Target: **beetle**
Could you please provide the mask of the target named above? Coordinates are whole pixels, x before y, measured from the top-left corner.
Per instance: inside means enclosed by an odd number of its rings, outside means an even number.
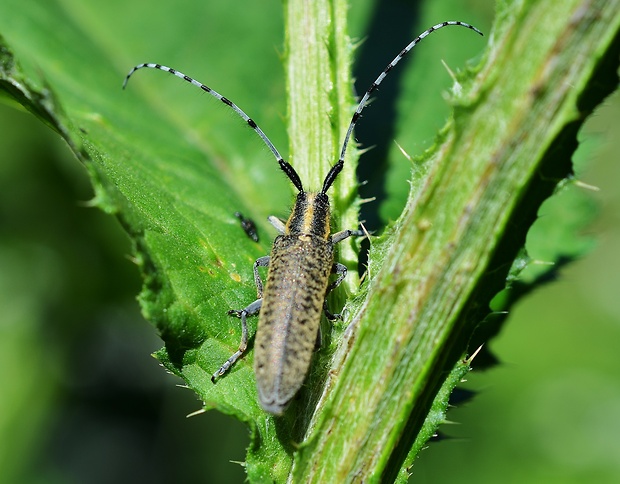
[[[256,123],[234,103],[214,90],[177,70],[160,64],[146,63],[140,64],[131,69],[124,80],[123,89],[135,71],[142,68],[151,68],[168,72],[198,87],[227,105],[255,131],[273,154],[280,168],[298,191],[293,209],[286,223],[272,215],[268,219],[279,233],[274,242],[270,255],[257,259],[253,267],[254,278],[257,289],[257,299],[241,310],[232,310],[227,313],[241,318],[242,335],[238,350],[212,375],[212,382],[224,375],[247,350],[248,336],[247,317],[260,313],[254,348],[254,366],[259,402],[264,410],[275,415],[281,415],[304,383],[317,340],[322,312],[330,319],[337,317],[329,312],[325,300],[327,294],[341,283],[347,272],[346,266],[334,261],[334,245],[349,237],[364,235],[361,230],[344,230],[330,235],[330,204],[327,192],[343,168],[346,150],[353,131],[370,97],[387,75],[414,46],[431,33],[446,26],[462,26],[483,35],[475,26],[459,21],[445,21],[426,30],[407,45],[387,66],[364,94],[353,115],[344,139],[338,162],[330,169],[319,192],[306,192],[298,175],[292,165],[285,161],[273,144]],[[267,279],[264,286],[258,271],[258,267],[267,267]],[[336,280],[329,283],[330,274],[337,274]]]
[[[353,235],[364,235],[360,230],[344,230],[330,236],[330,203],[326,193],[343,167],[342,161],[333,166],[324,180],[322,190],[317,193],[306,192],[295,170],[282,160],[280,165],[299,192],[292,212],[286,223],[272,216],[268,219],[279,233],[274,242],[271,255],[259,258],[254,264],[254,275],[258,296],[257,300],[242,310],[233,310],[228,313],[240,316],[242,324],[242,339],[238,351],[229,358],[212,377],[213,381],[224,374],[246,350],[248,338],[246,317],[261,312],[255,342],[254,367],[256,377],[259,400],[265,410],[276,415],[282,414],[303,383],[309,368],[312,355],[318,336],[322,309],[331,320],[335,317],[326,309],[325,298],[330,291],[339,285],[346,275],[347,268],[334,260],[334,245]],[[268,267],[267,281],[264,287],[258,271],[258,267]],[[329,277],[332,272],[339,277],[330,284]]]

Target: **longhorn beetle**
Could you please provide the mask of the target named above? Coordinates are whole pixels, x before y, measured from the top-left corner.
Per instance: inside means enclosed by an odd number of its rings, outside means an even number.
[[[274,242],[271,255],[259,258],[254,264],[253,269],[258,298],[245,308],[227,312],[241,319],[242,335],[238,350],[213,374],[212,381],[225,374],[247,349],[248,331],[246,318],[260,312],[255,342],[254,366],[259,400],[264,410],[275,415],[281,415],[304,382],[318,335],[322,309],[331,320],[336,316],[328,312],[325,300],[327,294],[341,283],[347,272],[346,266],[334,261],[334,245],[351,236],[362,236],[361,230],[343,230],[330,236],[330,206],[327,192],[343,167],[346,150],[354,128],[370,97],[391,70],[419,42],[434,31],[447,26],[462,26],[483,35],[476,27],[460,21],[447,21],[429,28],[407,45],[384,69],[363,96],[353,115],[344,139],[338,162],[330,169],[319,192],[306,192],[296,171],[281,155],[257,124],[231,101],[205,85],[174,69],[159,64],[147,63],[136,65],[126,76],[123,89],[136,69],[153,68],[168,72],[200,88],[231,108],[257,133],[275,157],[281,169],[298,191],[293,210],[286,223],[272,215],[268,219],[279,233]],[[268,267],[267,280],[264,287],[258,272],[258,267]],[[329,284],[329,274],[337,274],[337,279]]]

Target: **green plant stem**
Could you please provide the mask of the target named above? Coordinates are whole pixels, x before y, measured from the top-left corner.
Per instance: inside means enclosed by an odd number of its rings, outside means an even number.
[[[448,368],[455,363],[455,340],[471,331],[482,308],[499,289],[541,201],[551,193],[557,182],[570,174],[570,156],[575,146],[576,129],[594,106],[584,95],[602,58],[615,42],[620,20],[620,3],[612,0],[575,0],[564,2],[501,2],[486,61],[472,84],[463,86],[462,94],[454,96],[455,118],[442,135],[443,139],[429,156],[430,172],[422,186],[412,191],[406,208],[392,234],[374,242],[370,255],[368,294],[352,306],[356,311],[352,325],[341,343],[305,441],[296,454],[290,482],[376,482],[396,479],[412,439],[423,424],[426,412]],[[289,29],[289,35],[307,35]]]
[[[343,0],[287,0],[285,4],[286,60],[287,89],[289,116],[289,133],[291,161],[300,176],[306,190],[318,190],[330,168],[338,159],[342,142],[352,115],[351,47],[346,32],[347,1]],[[357,190],[357,182],[355,173],[357,150],[351,142],[345,166],[331,191],[332,209],[336,214],[337,222],[336,226],[340,228],[356,228],[358,223],[357,206],[354,201]],[[351,266],[356,264],[357,256],[353,251],[349,242],[339,247],[340,253],[339,259]],[[348,278],[351,290],[357,285],[357,279],[353,271]]]

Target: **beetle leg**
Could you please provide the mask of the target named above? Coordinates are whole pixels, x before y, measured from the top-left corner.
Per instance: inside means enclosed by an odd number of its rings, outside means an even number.
[[[258,313],[262,305],[263,285],[262,281],[258,272],[258,267],[267,267],[269,264],[270,256],[265,256],[256,260],[253,267],[254,277],[257,288],[258,299],[242,310],[232,310],[228,311],[228,315],[235,315],[241,319],[242,329],[242,335],[238,350],[213,374],[211,380],[215,383],[215,379],[226,373],[231,367],[243,354],[246,351],[248,338],[247,317]]]
[[[331,239],[333,244],[336,244],[347,238],[351,236],[362,236],[367,235],[361,230],[343,230],[339,232],[338,232],[333,235]]]
[[[338,286],[346,276],[347,272],[347,268],[342,264],[337,262],[333,264],[331,271],[332,274],[338,274],[338,278],[332,283],[328,287],[326,293],[326,298],[329,293]],[[341,319],[341,314],[337,313],[334,314],[330,312],[327,306],[327,298],[324,301],[323,309],[326,316],[329,320]]]
[[[333,264],[331,272],[333,274],[338,274],[338,278],[333,282],[329,285],[327,290],[326,295],[334,289],[339,286],[342,281],[346,276],[347,272],[347,267],[342,264],[337,262]]]
[[[342,317],[340,313],[335,313],[335,314],[330,312],[327,305],[327,300],[324,301],[323,310],[325,315],[328,320],[333,321],[338,319],[342,319]]]
[[[334,282],[329,285],[326,292],[326,296],[339,285],[346,276],[347,272],[347,268],[343,265],[336,262],[332,267],[331,273],[339,276]],[[352,236],[364,236],[367,234],[362,230],[348,230],[348,229],[336,233],[331,237],[331,241],[334,245]],[[326,316],[329,320],[341,319],[341,314],[338,313],[334,314],[330,312],[327,306],[327,300],[324,301],[323,309]]]
[[[286,222],[274,216],[270,216],[269,215],[268,220],[280,234],[284,234],[286,233],[286,229],[285,224]]]
[[[241,318],[242,330],[242,335],[238,350],[212,375],[211,380],[214,384],[217,378],[225,374],[231,367],[243,354],[247,350],[248,335],[248,331],[246,318],[259,312],[262,305],[262,299],[258,299],[242,310],[232,310],[228,311],[228,315],[234,315]]]
[[[258,272],[258,267],[268,267],[270,258],[269,256],[264,256],[256,260],[253,267],[254,274],[254,278],[257,289],[257,298],[262,300],[263,294],[263,285],[262,281]]]

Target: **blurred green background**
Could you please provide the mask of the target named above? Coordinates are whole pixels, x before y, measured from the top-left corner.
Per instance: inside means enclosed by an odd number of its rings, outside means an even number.
[[[214,412],[184,418],[201,406],[192,393],[176,386],[182,382],[164,372],[149,355],[162,345],[151,326],[141,318],[135,297],[141,287],[137,271],[129,258],[130,244],[116,220],[87,205],[92,193],[85,171],[58,137],[30,114],[0,102],[0,481],[9,483],[242,482],[245,476],[241,465],[248,439],[244,425]],[[451,411],[448,418],[459,425],[445,425],[441,431],[452,438],[430,444],[415,464],[413,482],[503,482],[536,483],[620,482],[620,285],[620,165],[616,160],[620,147],[620,97],[616,94],[601,106],[582,131],[577,178],[601,189],[572,188],[587,195],[599,209],[594,221],[583,230],[598,242],[589,255],[561,270],[559,279],[528,296],[519,304],[500,334],[489,346],[502,363],[487,372],[472,371],[464,387],[477,393],[469,403]],[[352,6],[350,34],[375,48],[387,48],[376,25],[383,25],[383,35],[395,28],[390,19],[402,18],[419,8],[411,2],[383,1],[380,13],[367,1]],[[205,9],[205,46],[229,42],[228,24],[219,21],[218,12]],[[491,2],[461,1],[455,19],[482,19],[487,33],[493,15]],[[267,45],[264,56],[274,63],[282,45],[282,31],[260,39]],[[144,11],[144,23],[157,13],[158,3],[134,2],[130,8]],[[370,112],[365,133],[361,128],[358,137],[364,146],[374,145]],[[202,62],[199,48],[178,52],[184,63]],[[151,60],[160,60],[144,37],[140,52]],[[356,75],[366,84],[368,79],[365,66],[356,66]],[[280,80],[273,88],[284,95],[283,73],[275,72]],[[286,146],[281,134],[268,131],[278,146]],[[222,61],[222,65],[244,62],[242,55]],[[184,44],[183,39],[170,39],[170,51]],[[268,2],[265,8],[278,13],[280,2]],[[425,27],[410,21],[415,33]],[[381,100],[392,95],[386,85]],[[424,134],[419,142],[422,148],[430,135]],[[239,8],[232,17],[245,15]],[[246,98],[261,94],[249,91]]]

